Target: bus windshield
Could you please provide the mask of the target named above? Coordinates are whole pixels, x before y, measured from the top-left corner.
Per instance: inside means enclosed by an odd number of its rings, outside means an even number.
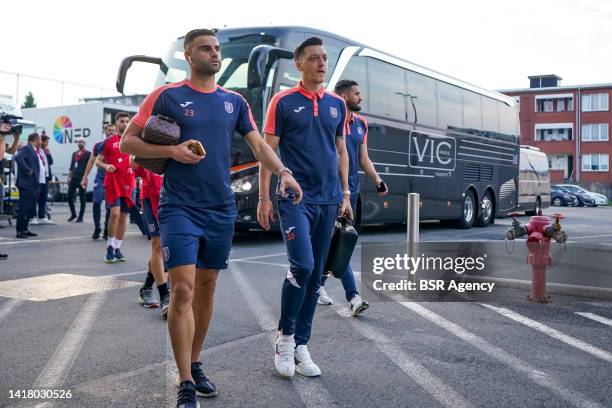
[[[254,119],[259,128],[262,129],[262,89],[247,89],[248,62],[251,51],[256,46],[264,44],[275,45],[276,37],[262,33],[249,33],[233,34],[220,31],[217,35],[221,48],[222,64],[221,69],[216,77],[218,85],[232,91],[240,93],[247,101],[251,107]],[[188,73],[188,65],[184,58],[183,43],[183,38],[179,38],[171,46],[164,60],[156,82],[157,86],[172,82],[177,82],[186,78]],[[257,161],[247,144],[240,135],[235,133],[232,143],[232,166]]]

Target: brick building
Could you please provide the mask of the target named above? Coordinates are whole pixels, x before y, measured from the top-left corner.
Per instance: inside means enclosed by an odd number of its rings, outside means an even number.
[[[568,181],[577,183],[591,190],[610,194],[612,187],[612,172],[610,168],[610,157],[612,157],[612,142],[609,135],[609,131],[612,125],[612,113],[610,109],[610,95],[612,91],[612,84],[602,84],[567,86],[560,86],[561,78],[556,75],[529,76],[530,87],[525,89],[502,90],[501,92],[516,99],[520,113],[521,144],[531,145],[539,148],[548,155],[551,172],[551,181],[556,182]]]

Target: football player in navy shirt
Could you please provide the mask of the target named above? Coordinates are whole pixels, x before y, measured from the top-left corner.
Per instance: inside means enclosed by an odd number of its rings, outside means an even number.
[[[281,159],[291,170],[302,188],[303,196],[301,203],[295,206],[286,198],[278,197],[278,208],[281,227],[288,255],[290,267],[282,287],[279,332],[276,344],[275,367],[282,376],[293,376],[295,371],[306,376],[313,377],[321,374],[319,367],[313,362],[307,348],[321,283],[322,272],[330,244],[334,223],[338,215],[338,209],[352,217],[348,179],[348,155],[345,144],[346,112],[345,101],[337,95],[324,90],[323,85],[327,68],[327,55],[322,40],[312,36],[296,48],[294,55],[295,64],[302,77],[297,86],[278,93],[272,99],[268,107],[264,136],[267,143],[274,149],[279,147]],[[269,229],[269,221],[274,218],[269,192],[270,172],[261,166],[260,173],[260,194],[258,206],[258,220],[264,229]]]
[[[254,123],[249,106],[240,94],[226,90],[215,84],[215,74],[221,69],[221,51],[214,30],[199,29],[188,32],[184,40],[184,55],[190,69],[189,78],[183,81],[162,86],[151,93],[145,100],[124,134],[121,144],[122,151],[144,158],[170,158],[165,170],[158,215],[165,266],[169,271],[171,283],[171,297],[168,318],[168,326],[176,363],[179,371],[177,408],[194,408],[197,404],[196,395],[216,396],[216,387],[203,373],[199,357],[211,318],[215,285],[219,270],[227,268],[229,255],[237,213],[230,178],[231,139],[236,131],[244,137],[260,162],[281,178],[281,192],[286,188],[293,192],[293,203],[299,203],[302,193],[299,185],[271,148],[264,142]],[[158,114],[172,118],[177,121],[181,131],[180,144],[173,146],[150,145],[141,139],[140,135],[147,119]],[[206,152],[205,156],[196,155],[187,147],[195,141],[201,142]]]
[[[385,196],[388,192],[387,186],[380,177],[368,155],[367,141],[368,133],[368,125],[366,119],[358,113],[361,109],[362,98],[359,85],[356,81],[345,79],[339,81],[334,89],[337,94],[344,98],[349,112],[348,129],[346,137],[346,145],[349,158],[349,188],[351,192],[350,199],[356,225],[360,220],[358,207],[360,187],[359,171],[360,167],[371,180],[375,182],[379,196]],[[350,264],[341,279],[345,292],[346,299],[349,303],[349,308],[353,316],[359,315],[369,307],[368,303],[362,299],[357,290],[353,273]],[[326,294],[323,286],[318,300],[318,304],[330,305],[334,302]],[[322,277],[322,286],[326,283],[327,276]]]

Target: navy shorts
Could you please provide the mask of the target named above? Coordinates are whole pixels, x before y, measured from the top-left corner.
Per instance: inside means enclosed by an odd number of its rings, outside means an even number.
[[[129,213],[129,209],[126,202],[126,199],[122,197],[116,199],[113,203],[109,204],[107,204],[107,208],[111,208],[120,206],[121,208],[120,209],[122,213]]]
[[[158,221],[161,234],[162,250],[165,266],[168,270],[178,266],[195,264],[197,268],[224,269],[228,268],[228,260],[231,248],[237,211],[235,204],[227,207],[216,209],[201,209],[184,206],[164,205],[158,209]]]
[[[101,182],[94,181],[93,196],[93,202],[96,203],[100,203],[104,201],[105,195],[103,181]]]
[[[151,238],[160,236],[160,232],[157,218],[154,216],[150,199],[146,198],[142,200],[142,209],[144,217],[149,234]]]

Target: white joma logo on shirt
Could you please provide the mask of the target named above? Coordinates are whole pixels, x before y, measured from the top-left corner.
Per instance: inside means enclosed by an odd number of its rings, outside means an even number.
[[[180,104],[180,106],[184,108],[194,103],[190,101],[186,101],[186,102]]]
[[[305,106],[301,106],[296,109],[294,109],[294,112],[297,113],[301,112],[304,108],[305,110]]]

